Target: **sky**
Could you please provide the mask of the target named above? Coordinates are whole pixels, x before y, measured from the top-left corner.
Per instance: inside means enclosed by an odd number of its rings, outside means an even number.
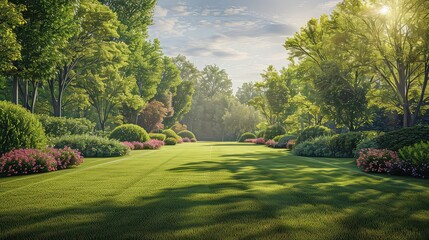
[[[261,80],[260,74],[271,64],[278,69],[288,66],[288,54],[283,45],[287,37],[292,35],[300,29],[311,18],[320,16],[325,13],[330,13],[340,0],[179,0],[158,0],[158,4],[155,9],[154,25],[149,28],[150,38],[159,38],[165,55],[174,57],[180,54],[184,55],[201,70],[207,65],[215,64],[226,70],[233,84],[235,90],[246,82],[255,82]]]

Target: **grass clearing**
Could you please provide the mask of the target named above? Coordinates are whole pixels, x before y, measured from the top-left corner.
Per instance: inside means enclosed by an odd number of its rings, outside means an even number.
[[[362,173],[357,169],[352,159],[318,159],[294,156],[283,150],[247,144],[204,142],[165,147],[158,151],[134,151],[129,156],[105,159],[86,159],[84,164],[76,168],[44,174],[4,178],[0,178],[0,239],[54,239],[101,239],[124,238],[155,239],[378,239],[429,239],[429,181],[419,179]]]

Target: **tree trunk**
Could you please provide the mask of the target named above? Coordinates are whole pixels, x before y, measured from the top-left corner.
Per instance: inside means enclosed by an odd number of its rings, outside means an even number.
[[[18,78],[19,77],[15,76],[13,78],[13,95],[12,100],[13,98],[13,104],[14,102],[17,106],[19,103],[19,83]]]
[[[35,111],[35,107],[38,95],[38,90],[39,84],[40,83],[37,82],[33,83],[33,92],[31,104],[30,109],[31,107],[31,112],[34,113]]]

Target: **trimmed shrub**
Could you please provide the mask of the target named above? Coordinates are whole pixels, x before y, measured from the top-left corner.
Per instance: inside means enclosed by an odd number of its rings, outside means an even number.
[[[167,138],[175,138],[176,142],[180,139],[182,138],[174,132],[174,131],[170,129],[166,129],[161,132],[166,135]]]
[[[406,146],[410,146],[423,141],[429,141],[429,126],[417,126],[413,127],[405,128],[399,130],[388,132],[383,135],[374,138],[374,141],[378,148],[387,149],[397,151],[402,148]]]
[[[3,155],[0,159],[0,174],[4,176],[22,175],[29,174],[47,172],[53,171],[57,170],[57,162],[55,158],[50,154],[45,151],[37,149],[15,149]]]
[[[265,141],[272,139],[277,136],[280,135],[286,134],[286,131],[284,127],[279,124],[273,124],[275,125],[268,126],[267,129],[266,128],[263,138],[264,136]]]
[[[134,150],[135,148],[134,144],[130,142],[126,141],[125,142],[121,142],[121,144],[127,147],[131,150]]]
[[[333,154],[331,150],[329,145],[330,141],[330,136],[320,136],[320,137],[302,142],[294,147],[293,152],[295,155],[313,157],[331,157]]]
[[[266,145],[266,146],[270,147],[274,147],[277,143],[273,140],[269,140],[265,143]]]
[[[154,150],[159,149],[166,144],[162,141],[154,139],[153,139],[148,141],[144,143],[143,144],[143,149],[147,149]]]
[[[329,128],[322,126],[312,126],[314,127],[309,127],[303,130],[297,139],[296,143],[299,144],[308,140],[314,139],[320,136],[328,136],[333,134],[332,130],[329,129]]]
[[[285,135],[277,135],[279,136],[275,136],[272,140],[276,142],[279,142],[280,138],[281,138]]]
[[[245,142],[245,140],[250,139],[255,139],[257,138],[256,135],[250,132],[246,132],[242,134],[239,138],[238,142]]]
[[[115,139],[122,142],[126,141],[133,142],[133,141],[144,142],[148,141],[150,139],[148,134],[147,134],[146,130],[141,127],[137,125],[131,124],[125,124],[115,128],[110,135],[110,139]]]
[[[196,138],[192,138],[191,141],[192,142],[197,142],[197,139]]]
[[[194,133],[188,130],[183,130],[177,133],[179,137],[180,136],[182,138],[188,138],[190,139],[195,138],[196,140],[196,137]]]
[[[282,135],[280,139],[278,141],[279,144],[286,144],[290,141],[288,140],[296,140],[297,137],[294,135]]]
[[[151,139],[153,139],[163,141],[165,140],[167,136],[165,134],[159,133],[149,133],[150,140]]]
[[[362,132],[347,132],[349,133],[345,133],[332,136],[329,143],[330,148],[333,154],[332,157],[353,157],[356,150],[357,146],[361,141],[365,139],[366,135],[366,133]]]
[[[84,162],[84,159],[79,151],[68,147],[65,147],[61,149],[49,148],[46,151],[47,153],[53,156],[57,163],[57,169],[59,170],[69,168],[73,166],[77,166]]]
[[[49,137],[60,137],[66,135],[70,135],[87,134],[92,132],[95,126],[95,123],[93,123],[87,119],[83,118],[75,118],[55,117],[44,115],[38,115],[38,118],[43,126],[45,130],[46,135]]]
[[[190,142],[191,142],[191,139],[190,139],[186,137],[182,138],[183,142],[187,142],[185,143]]]
[[[134,150],[143,150],[144,148],[144,144],[140,142],[134,141],[136,142],[132,142],[132,143],[134,146]]]
[[[266,130],[262,130],[258,132],[257,131],[256,138],[260,138],[264,137]]]
[[[385,149],[362,149],[360,152],[359,158],[356,160],[358,168],[361,168],[365,172],[371,172],[388,173],[392,167],[392,164],[400,162],[396,152]]]
[[[0,154],[8,152],[14,149],[27,148],[41,148],[46,147],[47,139],[41,124],[37,117],[22,107],[6,101],[0,101]]]
[[[264,145],[265,143],[265,139],[263,138],[257,138],[256,140],[255,138],[255,143],[260,145]]]
[[[109,157],[122,156],[128,154],[130,150],[129,148],[121,144],[119,141],[95,136],[83,135],[70,135],[56,139],[55,148],[63,148],[67,146],[73,149],[76,149],[80,151],[84,157]]]
[[[176,138],[172,137],[168,137],[164,142],[165,142],[165,145],[176,145],[177,143],[177,142]]]

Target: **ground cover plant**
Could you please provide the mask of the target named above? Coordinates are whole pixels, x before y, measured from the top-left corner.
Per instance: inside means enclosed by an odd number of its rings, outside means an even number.
[[[69,239],[84,238],[111,239],[118,238],[151,239],[396,239],[428,239],[429,235],[427,212],[429,203],[429,184],[426,180],[385,175],[368,174],[357,169],[354,160],[297,157],[282,149],[273,149],[252,144],[203,142],[194,144],[184,144],[171,148],[163,148],[158,151],[134,151],[128,156],[107,159],[89,158],[78,168],[68,171],[60,171],[37,175],[0,178],[0,239]],[[61,226],[53,231],[52,226]]]

